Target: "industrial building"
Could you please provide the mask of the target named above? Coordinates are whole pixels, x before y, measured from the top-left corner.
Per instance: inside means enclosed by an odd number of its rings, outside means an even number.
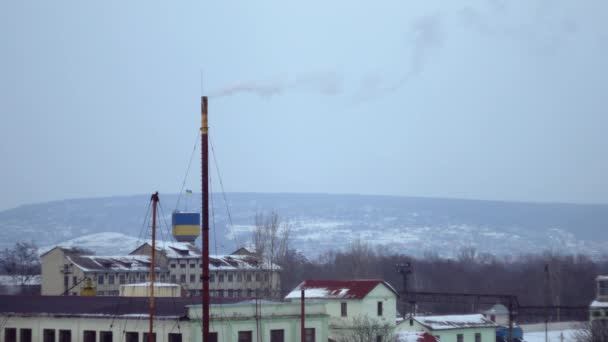
[[[0,296],[0,342],[120,342],[134,342],[147,341],[148,335],[149,301],[144,297],[107,297],[65,296]],[[248,300],[240,302],[230,298],[214,298],[210,306],[210,342],[251,342],[260,340],[282,342],[300,342],[300,328],[301,316],[300,305],[293,303]],[[201,342],[201,307],[200,298],[155,298],[156,308],[154,318],[154,337],[157,342]],[[306,305],[305,324],[305,342],[328,341],[328,318],[324,304],[312,304]]]
[[[78,249],[58,246],[41,255],[41,295],[79,295],[86,284],[85,278],[91,280],[98,296],[115,296],[119,294],[120,285],[147,282],[149,281],[151,244],[144,243],[128,255],[114,256],[83,255]],[[255,255],[242,248],[231,254],[210,257],[210,288],[212,297],[228,297],[232,298],[262,296],[268,298],[278,294],[280,289],[280,267],[275,265],[267,265],[260,263]],[[196,296],[200,295],[201,283],[201,251],[194,245],[187,242],[174,242],[157,246],[156,269],[156,281],[180,284],[185,295]]]
[[[594,341],[604,341],[608,340],[608,276],[605,275],[596,277],[597,291],[596,299],[590,304],[590,316],[591,330]]]
[[[79,295],[90,280],[97,296],[119,296],[120,285],[149,282],[152,247],[151,242],[144,242],[127,255],[109,256],[88,255],[79,248],[57,246],[41,255],[41,295]],[[229,298],[256,297],[280,298],[280,266],[261,261],[255,254],[244,248],[240,248],[229,255],[210,255],[209,260],[209,275],[210,293],[212,297]],[[156,281],[178,284],[182,287],[184,295],[199,296],[202,285],[202,252],[195,244],[199,231],[200,215],[196,213],[183,213],[175,212],[172,216],[173,228],[172,233],[176,242],[157,242],[156,247],[156,256],[155,265]]]
[[[425,316],[412,316],[405,319],[397,325],[396,330],[398,333],[403,331],[416,332],[423,332],[434,336],[442,342],[496,342],[496,331],[497,325],[493,322],[485,317],[481,314],[468,314],[466,315]]]

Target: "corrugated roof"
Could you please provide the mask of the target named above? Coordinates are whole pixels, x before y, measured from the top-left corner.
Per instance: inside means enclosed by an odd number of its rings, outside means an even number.
[[[143,315],[149,315],[149,302],[147,297],[111,297],[97,296],[93,297],[79,296],[14,296],[0,295],[0,313],[6,314],[23,315],[66,316],[110,316]],[[159,317],[186,317],[186,305],[201,304],[201,297],[177,298],[155,297],[155,315]],[[233,303],[243,300],[228,298],[211,298],[211,304]]]
[[[87,256],[79,255],[66,256],[72,263],[84,271],[94,271],[98,272],[109,271],[149,271],[151,262],[149,257],[140,255],[118,256],[99,256],[91,255]]]
[[[296,299],[301,297],[301,290],[304,289],[306,298],[341,299],[362,299],[377,286],[381,284],[385,286],[398,296],[397,291],[390,285],[382,279],[356,279],[354,280],[306,280],[301,283],[284,298],[289,299]]]
[[[475,328],[483,328],[496,327],[495,323],[480,314],[471,314],[467,315],[457,315],[435,316],[415,316],[412,318],[422,325],[432,330],[445,330],[452,329]]]

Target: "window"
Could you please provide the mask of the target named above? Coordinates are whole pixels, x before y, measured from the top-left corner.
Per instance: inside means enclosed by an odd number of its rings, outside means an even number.
[[[284,330],[282,329],[278,330],[271,330],[270,333],[270,342],[284,342]]]
[[[248,297],[252,297],[254,296],[254,292],[253,289],[247,289],[247,295]]]
[[[171,275],[171,282],[174,283],[178,280],[176,280],[176,275],[172,274],[174,275]]]
[[[100,285],[104,284],[104,276],[102,275],[98,275],[97,278],[97,283]]]
[[[409,321],[409,325],[412,326],[413,326],[414,321],[413,318],[410,318]]]
[[[341,316],[343,317],[347,317],[347,304],[346,302],[342,302],[341,305]]]
[[[219,274],[218,281],[220,282],[224,282],[224,274]]]
[[[196,281],[196,276],[193,274],[191,274],[190,277],[190,281],[191,283],[195,283]]]
[[[168,336],[168,342],[182,342],[182,334],[180,333],[169,333]]]
[[[261,281],[261,274],[257,273],[259,274],[256,274],[256,281]]]
[[[83,342],[96,342],[96,332],[94,331],[87,330],[83,331]]]
[[[381,335],[377,335],[376,338],[376,342],[382,342],[383,338],[383,336]]]
[[[196,265],[193,263],[191,263],[190,266],[191,270],[193,267],[194,269]]]
[[[183,269],[187,268],[186,267],[186,264],[180,264],[180,268]]]
[[[141,282],[145,282],[146,279],[145,274],[141,274],[139,278],[140,283]]]
[[[170,268],[174,268],[172,269],[176,268],[176,264],[170,264]]]
[[[160,281],[163,282],[165,281],[165,276],[166,275],[162,274],[160,276]]]
[[[238,273],[237,276],[237,282],[242,282],[243,278],[241,273]]]
[[[377,301],[377,314],[378,316],[382,316],[383,314],[383,302],[379,301],[378,303]]]
[[[67,288],[69,284],[69,278],[68,276],[64,276],[64,288]]]
[[[126,332],[125,334],[126,340],[124,341],[129,342],[140,342],[138,341],[139,339],[138,332]]]
[[[30,329],[20,329],[20,341],[23,342],[32,342],[32,330]]]
[[[250,282],[252,281],[252,275],[249,273],[247,273],[246,278],[247,281]]]
[[[59,342],[71,342],[71,330],[59,330]]]
[[[227,296],[230,298],[234,297],[233,296],[233,291],[232,289],[228,289],[227,292]]]
[[[147,333],[143,333],[143,342],[148,342],[149,340],[149,334]],[[153,342],[156,342],[156,333],[154,333],[153,332],[152,337]]]
[[[598,294],[601,296],[608,296],[608,281],[604,280],[598,282]]]
[[[51,329],[44,329],[43,332],[43,342],[55,342],[55,330]]]
[[[232,282],[233,280],[233,274],[228,274],[228,282]]]
[[[100,331],[100,342],[113,342],[113,336],[111,331]]]
[[[125,284],[126,278],[127,277],[123,274],[122,274],[120,275],[119,276],[119,284]]]
[[[181,276],[180,274],[180,281],[181,283],[185,283],[186,281],[186,275],[182,274]]]
[[[305,341],[303,342],[315,342],[315,328],[305,328]]]
[[[109,275],[108,278],[108,284],[114,284],[115,278],[114,280],[114,275]]]
[[[4,335],[4,341],[9,342],[17,342],[17,332],[16,328],[5,328]]]
[[[457,334],[457,342],[463,342],[464,340],[463,338],[463,334]]]
[[[224,297],[224,290],[218,290],[218,297]]]
[[[238,334],[238,342],[252,342],[252,331],[239,331]]]
[[[72,284],[75,285],[78,283],[78,278],[75,276],[73,276],[72,279]]]
[[[215,282],[215,276],[212,274],[210,274],[209,277],[209,282]],[[201,279],[202,281],[202,277],[203,277],[201,274]]]
[[[481,333],[475,333],[475,342],[481,342],[482,340]]]

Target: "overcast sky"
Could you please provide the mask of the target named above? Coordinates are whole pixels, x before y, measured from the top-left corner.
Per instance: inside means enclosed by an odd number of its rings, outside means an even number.
[[[173,1],[66,1],[4,1],[0,3],[0,210],[28,203],[69,198],[149,193],[155,190],[176,193],[180,188],[199,127],[202,71],[204,93],[210,95],[211,133],[226,191],[352,193],[510,200],[608,203],[608,63],[608,2],[603,0],[439,1]],[[199,158],[197,154],[186,187],[200,189]]]

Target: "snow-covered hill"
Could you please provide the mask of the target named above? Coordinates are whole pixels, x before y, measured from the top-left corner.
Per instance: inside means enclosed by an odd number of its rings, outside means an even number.
[[[274,210],[291,226],[294,246],[311,256],[325,251],[343,248],[356,239],[384,246],[383,250],[418,255],[431,251],[446,256],[452,255],[464,246],[475,246],[477,250],[501,255],[527,253],[549,250],[570,253],[584,253],[596,256],[606,252],[608,243],[608,205],[551,204],[378,196],[313,194],[275,194],[229,193],[227,207],[222,195],[213,195],[211,244],[213,253],[228,253],[249,241],[256,213]],[[150,195],[68,200],[28,205],[0,212],[0,248],[7,247],[18,241],[35,241],[40,247],[68,243],[96,250],[103,254],[115,254],[132,250],[140,240],[149,238],[149,222],[144,222]],[[174,195],[161,194],[161,204],[158,240],[170,240],[170,215],[178,198]],[[200,208],[200,199],[195,194],[189,204],[190,208]]]

